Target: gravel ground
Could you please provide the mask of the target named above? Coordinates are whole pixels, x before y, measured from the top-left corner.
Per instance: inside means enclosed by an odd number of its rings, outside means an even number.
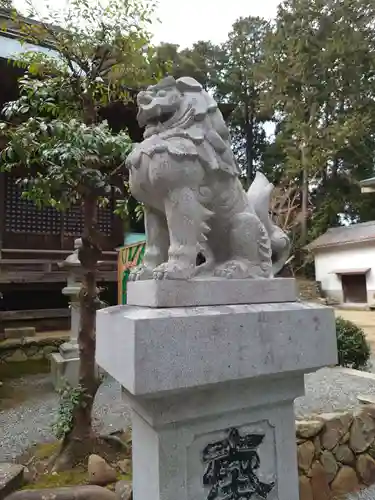
[[[58,395],[54,392],[49,375],[39,375],[26,377],[13,382],[20,391],[30,390],[30,398],[12,409],[0,411],[0,462],[9,461],[13,459],[35,443],[48,441],[53,439],[51,427],[56,418],[58,405]],[[94,416],[95,427],[102,431],[111,431],[126,428],[129,423],[129,414],[121,399],[121,393],[119,384],[111,379],[107,379],[100,388],[95,401]]]
[[[375,378],[366,378],[346,373],[339,368],[326,368],[318,371],[305,377],[305,396],[295,400],[295,412],[297,416],[311,415],[313,413],[319,413],[336,411],[352,409],[358,406],[358,394],[375,396]]]
[[[52,388],[49,376],[41,375],[19,379],[14,383],[20,391],[29,390],[30,398],[9,410],[0,411],[0,462],[11,460],[21,453],[32,444],[52,439],[51,426],[56,417],[58,402],[58,398]],[[297,416],[305,416],[313,413],[330,412],[336,410],[350,409],[358,407],[357,394],[375,394],[375,379],[364,378],[344,373],[338,368],[327,368],[306,376],[306,395],[295,402],[295,411]],[[125,428],[129,422],[129,414],[123,403],[119,384],[113,380],[108,378],[101,387],[97,396],[94,413],[95,425],[101,430],[112,430]]]

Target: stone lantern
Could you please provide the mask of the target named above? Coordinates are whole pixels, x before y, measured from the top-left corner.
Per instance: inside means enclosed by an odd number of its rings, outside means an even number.
[[[80,326],[80,314],[79,295],[81,287],[82,269],[78,256],[79,249],[82,244],[82,239],[76,239],[74,243],[74,252],[71,254],[60,264],[60,268],[67,270],[68,274],[67,281],[67,285],[63,288],[62,293],[70,299],[71,321],[70,340],[61,345],[58,352],[51,355],[51,369],[54,386],[57,389],[61,388],[62,384],[66,382],[73,386],[77,386],[79,381],[79,356],[78,337]]]

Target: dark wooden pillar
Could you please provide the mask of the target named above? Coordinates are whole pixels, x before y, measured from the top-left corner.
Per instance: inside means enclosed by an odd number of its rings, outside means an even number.
[[[1,258],[1,251],[3,246],[3,242],[5,229],[5,175],[4,173],[0,172],[0,260]]]

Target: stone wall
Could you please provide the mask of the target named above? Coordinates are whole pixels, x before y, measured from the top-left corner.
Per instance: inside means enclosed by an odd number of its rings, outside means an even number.
[[[25,337],[21,339],[8,339],[0,342],[0,366],[4,363],[31,361],[38,361],[46,359],[49,359],[51,353],[56,352],[61,344],[69,339],[69,335],[52,336],[44,335],[46,336],[29,337]]]
[[[316,281],[299,278],[297,278],[297,285],[300,299],[306,301],[313,301],[319,299],[321,295],[320,293],[320,289],[319,285]]]
[[[298,451],[298,459],[300,494],[300,500],[327,500],[341,498],[346,494],[375,483],[375,405],[364,405],[357,413],[349,412],[319,415],[310,420],[296,422],[296,428]]]

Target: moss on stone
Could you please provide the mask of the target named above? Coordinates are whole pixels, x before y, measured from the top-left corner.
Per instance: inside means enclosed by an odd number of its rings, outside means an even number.
[[[33,451],[33,453],[34,457],[38,460],[44,460],[52,458],[59,450],[61,443],[60,441],[55,441],[53,442],[46,443],[40,444],[38,444]]]
[[[45,359],[34,360],[30,360],[19,362],[6,362],[0,363],[0,381],[4,382],[4,380],[9,379],[14,379],[26,375],[30,375],[44,373],[49,373],[50,367],[49,360]]]
[[[119,481],[122,480],[130,481],[131,483],[132,479],[132,474],[120,474],[118,478]]]
[[[81,464],[68,471],[58,472],[42,472],[50,469],[54,462],[54,458],[59,451],[62,441],[56,440],[51,442],[41,443],[35,445],[17,459],[17,463],[29,463],[29,470],[34,480],[23,488],[25,490],[29,489],[33,490],[75,486],[88,484],[88,480],[87,463]],[[120,471],[117,463],[120,458],[125,458],[118,455],[118,453],[114,453],[111,457],[107,457],[108,462],[117,470],[117,481],[124,480],[132,482],[132,473],[125,474]],[[113,492],[116,484],[109,484],[107,488]],[[101,456],[105,455],[101,449],[93,450]]]
[[[49,473],[39,476],[37,481],[24,487],[23,489],[32,489],[34,490],[38,489],[55,488],[69,486],[83,485],[87,484],[87,472],[82,469],[77,469],[69,471],[56,473]]]
[[[35,482],[24,487],[23,489],[35,490],[40,489],[64,487],[75,486],[88,484],[87,477],[87,471],[82,468],[78,468],[73,470],[63,472],[40,475]],[[118,481],[122,480],[131,481],[131,476],[127,475],[119,474],[117,478]],[[107,489],[114,491],[115,484],[107,485]]]

